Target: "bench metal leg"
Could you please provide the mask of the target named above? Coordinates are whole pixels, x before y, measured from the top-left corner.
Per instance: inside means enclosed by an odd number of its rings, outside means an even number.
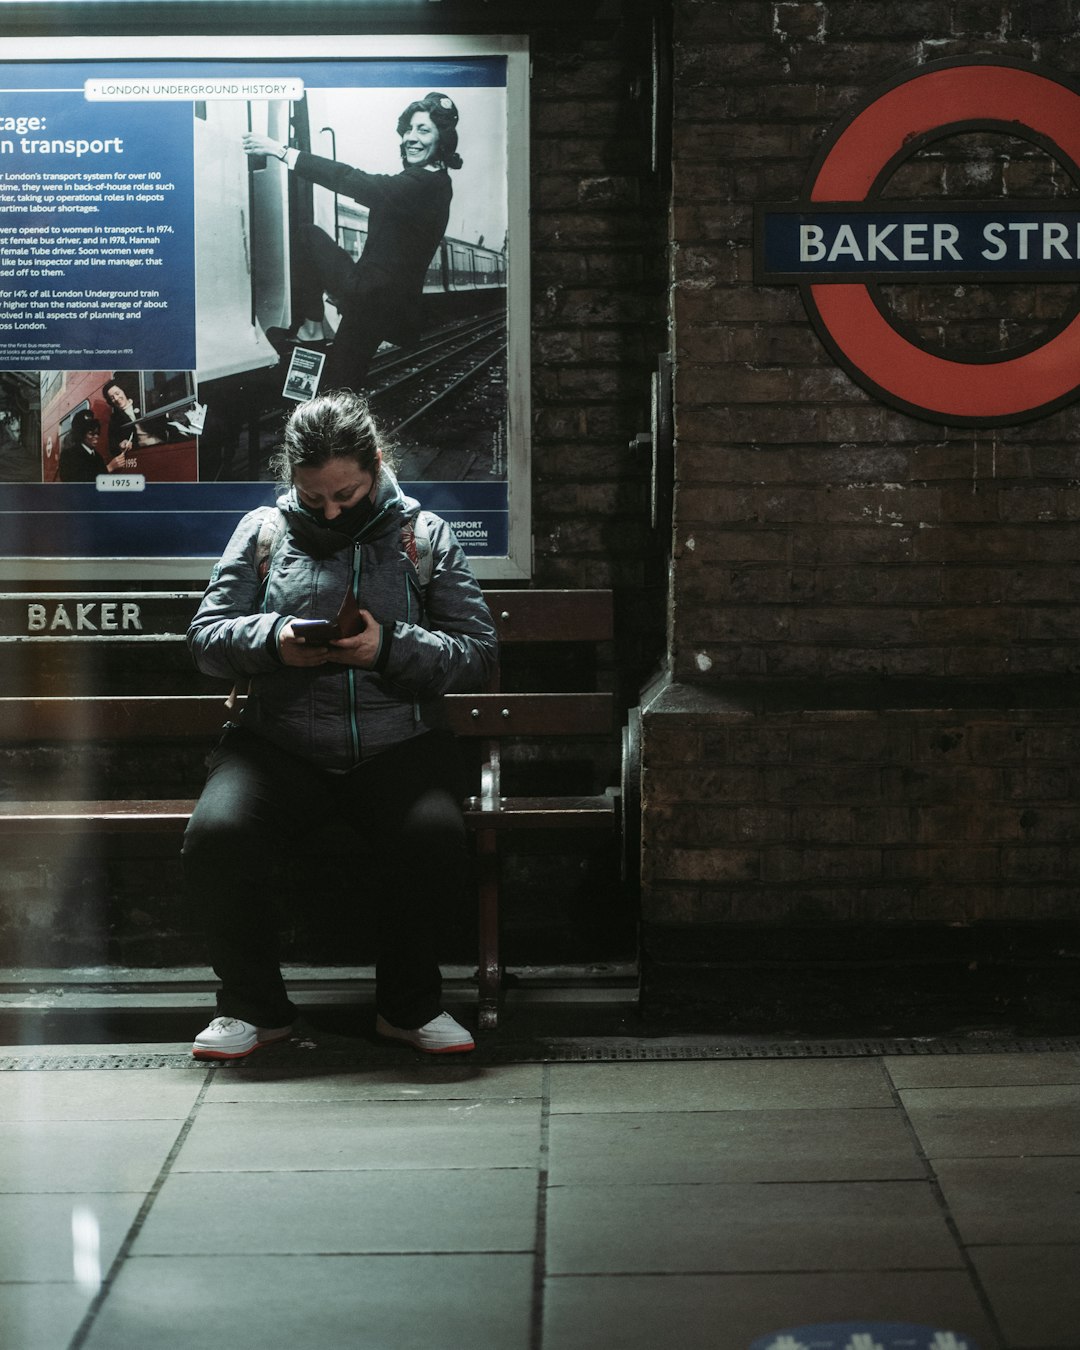
[[[481,1029],[494,1029],[498,1023],[501,982],[501,967],[499,949],[498,876],[498,861],[495,830],[478,830],[476,837],[478,867],[479,935],[479,994],[478,1021]]]

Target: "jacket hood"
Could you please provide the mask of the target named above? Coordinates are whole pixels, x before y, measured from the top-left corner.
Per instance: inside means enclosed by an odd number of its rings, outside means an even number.
[[[415,517],[421,506],[417,500],[403,493],[393,472],[384,462],[380,469],[372,514],[353,535],[319,524],[301,503],[296,488],[292,486],[278,498],[276,504],[285,516],[289,532],[297,544],[311,557],[324,558],[357,544],[365,543],[392,533],[399,535],[404,522]]]

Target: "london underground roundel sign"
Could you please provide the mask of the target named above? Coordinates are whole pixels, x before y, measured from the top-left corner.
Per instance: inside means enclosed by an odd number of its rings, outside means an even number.
[[[992,426],[1041,417],[1080,396],[1080,303],[1034,342],[989,357],[957,352],[943,355],[926,350],[891,319],[877,289],[882,282],[995,283],[1080,282],[1080,91],[1029,66],[988,59],[930,66],[893,84],[837,130],[820,156],[802,200],[794,206],[757,208],[755,239],[755,279],[765,284],[798,283],[810,318],[836,361],[875,396],[916,416],[940,423]],[[1030,202],[1012,199],[901,201],[881,194],[901,164],[931,143],[969,131],[995,132],[1029,141],[1054,158],[1071,181],[1075,195]],[[943,319],[945,348],[948,353],[948,322]]]

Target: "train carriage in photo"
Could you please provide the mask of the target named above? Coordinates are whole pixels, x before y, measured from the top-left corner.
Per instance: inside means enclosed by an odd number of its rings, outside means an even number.
[[[282,397],[292,348],[292,242],[302,225],[317,224],[356,260],[362,254],[367,234],[367,208],[291,173],[278,160],[244,155],[240,149],[243,133],[250,131],[317,154],[335,151],[337,136],[329,125],[312,132],[308,96],[295,101],[207,102],[195,106],[195,151],[199,177],[195,208],[198,333],[197,340],[197,396],[208,412],[200,445],[200,476],[210,479],[267,478],[266,456],[273,447],[285,407]],[[497,249],[483,241],[445,237],[428,267],[422,300],[422,324],[425,334],[475,316],[506,310],[506,258],[504,240]],[[326,315],[332,329],[339,317],[329,296]]]

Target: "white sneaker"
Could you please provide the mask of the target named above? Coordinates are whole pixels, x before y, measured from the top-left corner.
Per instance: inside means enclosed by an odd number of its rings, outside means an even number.
[[[405,1041],[419,1050],[429,1053],[459,1053],[473,1050],[475,1045],[472,1035],[447,1013],[443,1012],[423,1026],[413,1029],[403,1029],[394,1026],[379,1014],[376,1019],[376,1031],[381,1036]]]
[[[192,1055],[197,1059],[235,1059],[244,1057],[260,1047],[289,1037],[292,1031],[291,1026],[279,1028],[261,1028],[240,1019],[218,1016],[193,1040]]]

